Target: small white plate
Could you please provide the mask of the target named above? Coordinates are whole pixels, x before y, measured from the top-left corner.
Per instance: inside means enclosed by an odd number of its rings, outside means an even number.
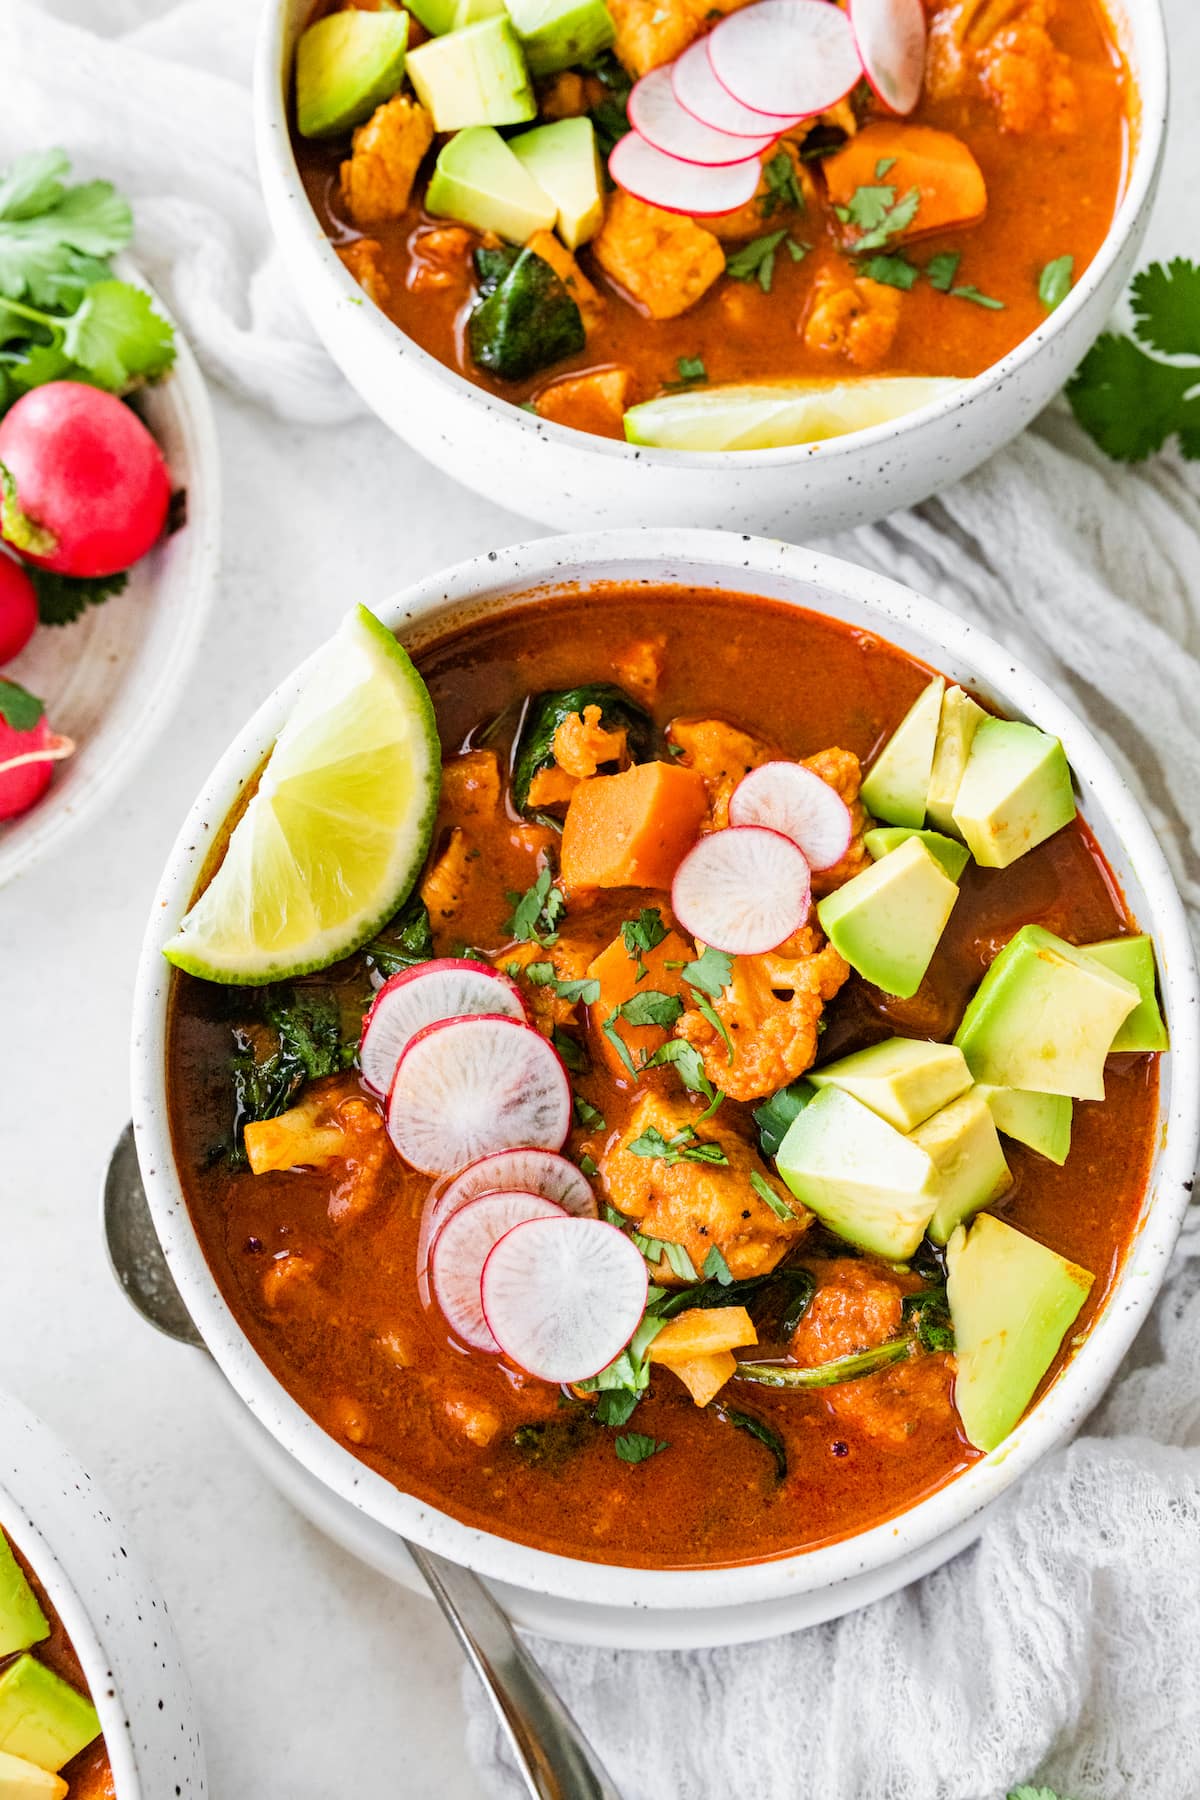
[[[196,362],[176,323],[176,361],[169,377],[140,395],[137,406],[167,458],[173,491],[186,490],[186,523],[132,569],[125,589],[68,626],[39,628],[27,649],[0,670],[42,700],[54,730],[75,740],[76,754],[57,766],[51,787],[39,803],[15,820],[0,825],[0,888],[62,842],[74,827],[91,820],[131,775],[169,718],[199,644],[215,581],[219,544],[220,478],[216,436],[208,393]],[[123,259],[116,265],[122,278],[147,285]]]

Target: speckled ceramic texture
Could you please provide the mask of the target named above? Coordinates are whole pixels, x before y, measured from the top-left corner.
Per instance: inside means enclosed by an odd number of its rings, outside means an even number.
[[[186,492],[186,523],[131,570],[126,589],[69,626],[38,629],[29,647],[2,672],[41,698],[54,729],[77,742],[76,754],[57,766],[52,787],[35,807],[11,823],[0,823],[0,887],[60,844],[76,826],[88,823],[130,777],[168,721],[199,645],[215,581],[220,529],[220,467],[210,401],[197,364],[176,326],[177,359],[168,379],[145,390],[137,406],[167,458],[173,490]],[[123,258],[118,271],[127,279],[142,280]]]
[[[1108,9],[1138,86],[1139,108],[1127,188],[1105,244],[1061,306],[1008,356],[953,394],[892,423],[822,443],[775,450],[711,453],[659,451],[602,439],[542,420],[476,387],[423,351],[366,298],[328,243],[308,201],[291,152],[286,105],[293,44],[310,12],[310,0],[266,0],[257,57],[255,111],[259,169],[267,210],[302,299],[330,353],[365,401],[389,427],[449,476],[517,513],[565,530],[631,525],[718,526],[803,538],[853,526],[919,501],[963,476],[1019,433],[1056,394],[1100,332],[1125,286],[1145,229],[1160,170],[1167,112],[1167,56],[1160,0],[1108,0]]]
[[[212,1280],[183,1199],[167,1126],[164,1058],[168,971],[161,952],[187,905],[215,834],[249,776],[267,753],[303,682],[308,663],[283,681],[218,764],[179,835],[152,908],[139,974],[132,1048],[132,1088],[138,1149],[156,1226],[183,1298],[223,1374],[259,1424],[319,1485],[388,1532],[405,1536],[512,1586],[556,1599],[559,1636],[588,1635],[589,1608],[627,1615],[626,1641],[639,1641],[640,1615],[736,1609],[730,1635],[763,1635],[747,1628],[750,1607],[760,1608],[768,1631],[857,1604],[851,1582],[876,1592],[961,1546],[981,1513],[1044,1453],[1070,1436],[1095,1403],[1120,1362],[1159,1288],[1188,1199],[1200,1132],[1200,1083],[1197,974],[1185,916],[1162,852],[1136,800],[1085,725],[1043,683],[992,640],[932,602],[868,570],[785,544],[723,532],[613,532],[545,540],[495,551],[412,586],[379,610],[410,648],[495,609],[535,605],[547,595],[600,582],[692,586],[762,594],[871,630],[974,688],[1008,714],[1031,720],[1062,738],[1077,780],[1081,807],[1143,927],[1154,934],[1173,1045],[1161,1078],[1160,1142],[1135,1244],[1112,1295],[1077,1356],[1005,1444],[943,1490],[894,1520],[841,1543],[806,1553],[732,1569],[646,1571],[607,1566],[548,1554],[463,1525],[394,1487],[325,1433],[295,1404],[251,1349]]]
[[[17,1546],[46,1590],[79,1657],[99,1715],[113,1771],[117,1800],[204,1800],[207,1789],[203,1754],[190,1687],[166,1608],[105,1499],[82,1466],[37,1417],[0,1392],[0,1527]]]

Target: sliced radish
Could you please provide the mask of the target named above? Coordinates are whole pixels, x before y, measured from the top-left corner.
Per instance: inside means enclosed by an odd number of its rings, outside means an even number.
[[[734,791],[729,804],[730,826],[763,826],[787,837],[800,847],[811,870],[832,868],[846,853],[853,833],[850,811],[836,791],[812,771],[797,763],[776,761],[752,770]]]
[[[553,1383],[587,1380],[608,1365],[626,1346],[643,1316],[647,1294],[647,1266],[629,1237],[605,1222],[562,1217],[533,1219],[515,1225],[492,1249],[483,1268],[481,1291],[485,1321],[505,1354],[531,1375]]]
[[[707,216],[734,211],[751,199],[758,187],[761,171],[758,158],[717,169],[687,162],[652,147],[637,131],[631,131],[620,139],[609,158],[609,172],[614,182],[636,198],[667,211],[695,216]]]
[[[672,890],[672,909],[684,929],[708,946],[736,955],[759,955],[777,947],[807,920],[810,902],[810,867],[796,843],[779,832],[757,825],[730,827],[702,837],[677,868]]]
[[[598,1212],[595,1194],[581,1170],[565,1157],[547,1150],[521,1149],[499,1151],[476,1160],[447,1183],[432,1190],[424,1205],[418,1247],[418,1272],[424,1271],[428,1258],[428,1249],[436,1233],[453,1213],[482,1194],[517,1190],[539,1194],[561,1206],[568,1214],[594,1218]]]
[[[830,109],[848,93],[862,72],[861,62],[846,15],[828,0],[761,0],[723,20],[706,40],[709,59],[718,82],[742,105],[766,114],[806,117]]]
[[[897,114],[908,114],[914,109],[922,93],[927,41],[926,15],[922,0],[849,0],[849,20],[866,78],[879,100]]]
[[[750,137],[731,134],[702,123],[682,106],[674,92],[671,69],[666,65],[652,71],[635,85],[630,95],[627,110],[632,125],[653,148],[687,162],[710,167],[727,166],[751,160],[765,152],[775,140],[775,133]]]
[[[362,1077],[377,1094],[388,1094],[400,1058],[412,1038],[426,1026],[440,1020],[479,1014],[501,1015],[525,1022],[528,1014],[516,984],[489,964],[457,958],[435,959],[394,975],[380,988],[365,1019],[359,1050]]]
[[[734,136],[758,139],[767,131],[780,132],[801,121],[801,114],[789,119],[769,118],[735,100],[717,80],[709,60],[707,40],[699,39],[670,66],[673,92],[684,110],[704,125]]]
[[[565,1217],[560,1208],[542,1196],[530,1193],[508,1192],[485,1195],[470,1202],[450,1217],[434,1240],[430,1261],[430,1279],[435,1297],[450,1326],[464,1342],[475,1348],[498,1354],[500,1347],[485,1321],[481,1299],[481,1275],[491,1250],[506,1234],[522,1222]]]
[[[425,1027],[411,1039],[401,1058],[387,1100],[386,1123],[394,1147],[412,1167],[433,1175],[455,1172],[489,1152],[523,1147],[559,1149],[570,1128],[571,1092],[566,1071],[554,1047],[531,1026],[505,1016],[481,1015],[440,1021]]]

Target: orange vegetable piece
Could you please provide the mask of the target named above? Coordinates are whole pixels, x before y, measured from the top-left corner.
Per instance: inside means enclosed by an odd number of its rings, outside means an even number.
[[[694,960],[695,948],[672,929],[659,944],[639,959],[646,972],[644,979],[638,980],[638,960],[630,956],[620,935],[588,966],[587,976],[600,982],[600,996],[589,1014],[594,1031],[593,1047],[618,1077],[629,1073],[614,1044],[602,1029],[613,1011],[637,993],[650,990],[685,997],[680,970],[666,965]],[[653,1025],[635,1026],[620,1018],[614,1027],[629,1050],[636,1068],[663,1045],[670,1034],[665,1028]]]
[[[924,126],[879,122],[861,131],[822,165],[832,203],[846,207],[859,187],[893,186],[898,201],[916,186],[921,197],[912,223],[889,242],[905,240],[937,230],[977,222],[986,212],[987,196],[983,174],[967,145],[950,133]],[[880,163],[893,159],[881,177],[875,172]]]
[[[698,1407],[706,1406],[734,1374],[738,1363],[731,1352],[719,1352],[711,1355],[698,1357],[690,1361],[663,1365],[684,1384]]]
[[[736,1348],[756,1345],[758,1340],[755,1328],[745,1307],[723,1307],[719,1308],[695,1308],[684,1311],[668,1322],[651,1342],[646,1353],[651,1362],[670,1364],[691,1362],[700,1357],[713,1356]]]
[[[569,890],[622,887],[668,889],[680,860],[696,839],[707,810],[704,780],[696,771],[664,762],[649,762],[611,776],[601,776],[582,782],[572,795],[565,820],[561,848],[561,878]]]

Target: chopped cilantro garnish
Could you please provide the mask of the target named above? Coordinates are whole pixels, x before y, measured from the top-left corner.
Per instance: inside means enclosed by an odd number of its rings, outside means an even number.
[[[602,1131],[606,1129],[606,1121],[602,1113],[581,1095],[575,1094],[573,1098],[573,1108],[577,1122],[584,1129],[590,1131]]]
[[[938,291],[949,292],[953,284],[962,257],[960,252],[941,252],[932,257],[924,269],[932,286]]]
[[[691,988],[700,990],[715,1000],[730,983],[734,957],[711,947],[706,947],[699,958],[682,966],[682,978]]]
[[[677,360],[676,365],[678,379],[664,384],[665,390],[669,392],[687,388],[707,382],[708,378],[706,367],[702,358],[681,356]]]
[[[626,1463],[637,1464],[645,1461],[668,1447],[666,1441],[657,1441],[650,1437],[639,1433],[628,1433],[615,1438],[614,1445],[618,1458]]]
[[[508,898],[514,909],[506,927],[515,941],[532,942],[547,948],[558,940],[556,926],[565,909],[565,900],[560,890],[554,885],[551,870],[547,867],[542,870],[533,884],[523,895],[509,893]]]
[[[856,254],[883,248],[889,240],[910,225],[918,210],[920,199],[919,190],[914,187],[897,200],[895,187],[890,185],[858,186],[847,205],[834,208],[841,223],[851,226],[859,233],[852,246]]]
[[[762,218],[771,218],[778,210],[786,208],[802,212],[806,211],[806,202],[792,159],[786,151],[780,150],[763,166],[763,176],[768,190],[759,200],[759,210]]]
[[[880,253],[865,259],[859,266],[858,273],[867,278],[909,292],[918,280],[922,271],[900,253]]]
[[[891,156],[878,159],[875,166],[875,180],[882,183],[897,160],[896,156]]]
[[[779,1220],[794,1223],[796,1216],[790,1207],[778,1196],[759,1172],[751,1171],[750,1182],[755,1193],[770,1209]]]
[[[641,1064],[642,1070],[671,1064],[675,1066],[684,1084],[690,1091],[700,1094],[710,1103],[700,1119],[711,1117],[724,1099],[724,1094],[713,1087],[707,1076],[699,1049],[689,1042],[681,1039],[670,1039]]]
[[[646,977],[647,972],[642,958],[664,941],[667,935],[667,929],[657,908],[644,908],[636,920],[625,920],[620,929],[627,955],[637,963],[636,980],[640,982]]]
[[[683,1012],[683,1003],[678,997],[659,990],[647,989],[637,993],[628,1000],[615,1006],[604,1021],[603,1031],[618,1053],[623,1064],[631,1075],[637,1074],[628,1046],[617,1028],[621,1019],[634,1028],[649,1026],[667,1028],[674,1024]]]
[[[579,1165],[582,1173],[589,1178],[594,1178],[598,1173],[598,1167],[592,1156],[585,1155],[580,1158]]]
[[[788,235],[784,228],[750,242],[726,258],[725,272],[734,279],[748,281],[756,280],[764,293],[771,292],[777,250]]]
[[[618,1430],[626,1424],[639,1403],[640,1393],[632,1390],[612,1389],[599,1393],[594,1416],[598,1424]]]
[[[552,1033],[552,1041],[564,1064],[571,1073],[585,1073],[589,1066],[589,1060],[586,1052],[581,1043],[570,1033],[556,1026]]]
[[[720,1145],[699,1140],[690,1125],[666,1139],[657,1127],[651,1126],[626,1146],[628,1152],[642,1157],[662,1160],[672,1166],[684,1160],[726,1167],[728,1160],[725,1152]]]
[[[719,1247],[714,1244],[710,1249],[705,1259],[702,1271],[705,1277],[716,1280],[723,1286],[731,1285],[734,1278],[727,1262]]]
[[[1068,254],[1059,257],[1046,264],[1041,271],[1038,283],[1038,296],[1041,303],[1048,312],[1054,310],[1066,297],[1072,287],[1074,268],[1074,257]]]
[[[972,285],[961,285],[953,287],[949,290],[951,296],[966,300],[989,310],[1005,310],[1005,302],[981,292],[978,288]]]

